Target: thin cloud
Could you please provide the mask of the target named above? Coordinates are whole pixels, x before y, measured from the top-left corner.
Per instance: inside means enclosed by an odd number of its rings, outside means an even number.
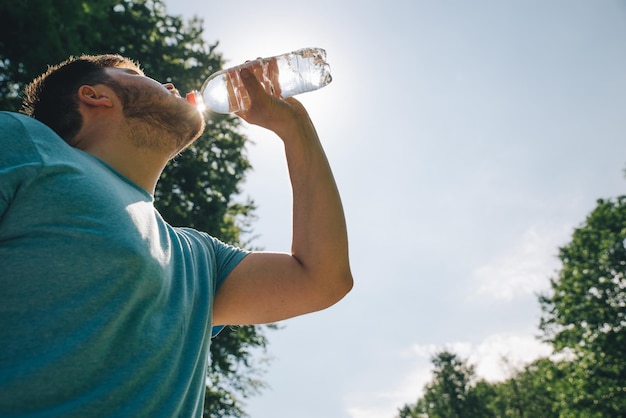
[[[345,398],[347,406],[346,410],[349,418],[376,418],[397,416],[398,410],[406,404],[414,404],[423,394],[424,386],[432,380],[432,369],[431,358],[438,352],[445,349],[457,354],[461,358],[467,360],[469,364],[474,365],[477,377],[493,382],[505,380],[526,365],[538,358],[549,356],[552,351],[550,346],[538,341],[530,330],[524,334],[506,333],[492,334],[479,343],[460,341],[444,345],[426,344],[415,344],[399,355],[410,364],[406,373],[401,376],[397,376],[392,388],[386,392],[353,394]]]
[[[547,290],[549,285],[549,280],[553,275],[560,265],[556,256],[559,246],[563,244],[569,230],[562,226],[556,227],[533,225],[520,237],[519,245],[488,263],[477,268],[472,274],[472,291],[469,298],[475,299],[489,298],[504,301],[510,301],[516,298],[530,295]]]

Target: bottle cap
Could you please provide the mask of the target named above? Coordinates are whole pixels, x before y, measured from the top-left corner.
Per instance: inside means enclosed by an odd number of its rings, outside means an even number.
[[[192,91],[186,94],[186,100],[191,104],[195,106],[196,106],[199,104],[197,98],[198,92],[196,91]]]
[[[196,107],[199,112],[203,113],[206,109],[206,107],[202,96],[199,92],[194,90],[186,94],[186,100],[192,105]]]

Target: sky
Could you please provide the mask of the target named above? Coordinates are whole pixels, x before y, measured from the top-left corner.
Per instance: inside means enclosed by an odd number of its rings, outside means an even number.
[[[402,405],[415,402],[432,375],[430,359],[437,351],[449,348],[476,366],[478,375],[495,382],[537,357],[551,354],[549,347],[538,342],[540,310],[536,294],[549,290],[549,281],[559,269],[558,251],[596,205],[596,200],[625,194],[626,144],[626,2],[615,0],[508,0],[442,1],[402,0],[320,0],[300,3],[289,0],[222,1],[166,0],[167,14],[190,18],[195,15],[204,19],[205,39],[217,46],[228,66],[309,46],[326,48],[334,79],[326,88],[299,96],[314,121],[334,171],[346,211],[355,288],[343,301],[324,311],[284,321],[279,331],[267,331],[269,364],[263,377],[270,387],[245,403],[251,418],[394,418]],[[291,196],[282,147],[273,133],[245,125],[244,131],[252,141],[247,152],[253,167],[242,190],[258,204],[254,245],[270,250],[289,251],[291,234]]]

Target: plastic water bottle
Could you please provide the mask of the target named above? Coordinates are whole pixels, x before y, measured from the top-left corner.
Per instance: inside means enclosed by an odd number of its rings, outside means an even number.
[[[261,83],[267,92],[277,97],[287,98],[302,93],[316,90],[329,84],[332,80],[330,72],[330,67],[326,61],[326,50],[319,48],[307,48],[269,58],[262,58],[215,73],[206,80],[199,91],[192,91],[185,96],[189,102],[200,107],[205,106],[208,110],[218,113],[228,113],[246,110],[250,104],[250,99],[240,77],[240,69],[249,68]]]

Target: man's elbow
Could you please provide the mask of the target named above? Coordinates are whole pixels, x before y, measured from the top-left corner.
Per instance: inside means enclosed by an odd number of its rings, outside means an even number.
[[[333,274],[331,284],[328,288],[325,297],[324,308],[330,307],[338,302],[346,296],[352,289],[354,285],[353,277],[350,270],[346,270]]]

